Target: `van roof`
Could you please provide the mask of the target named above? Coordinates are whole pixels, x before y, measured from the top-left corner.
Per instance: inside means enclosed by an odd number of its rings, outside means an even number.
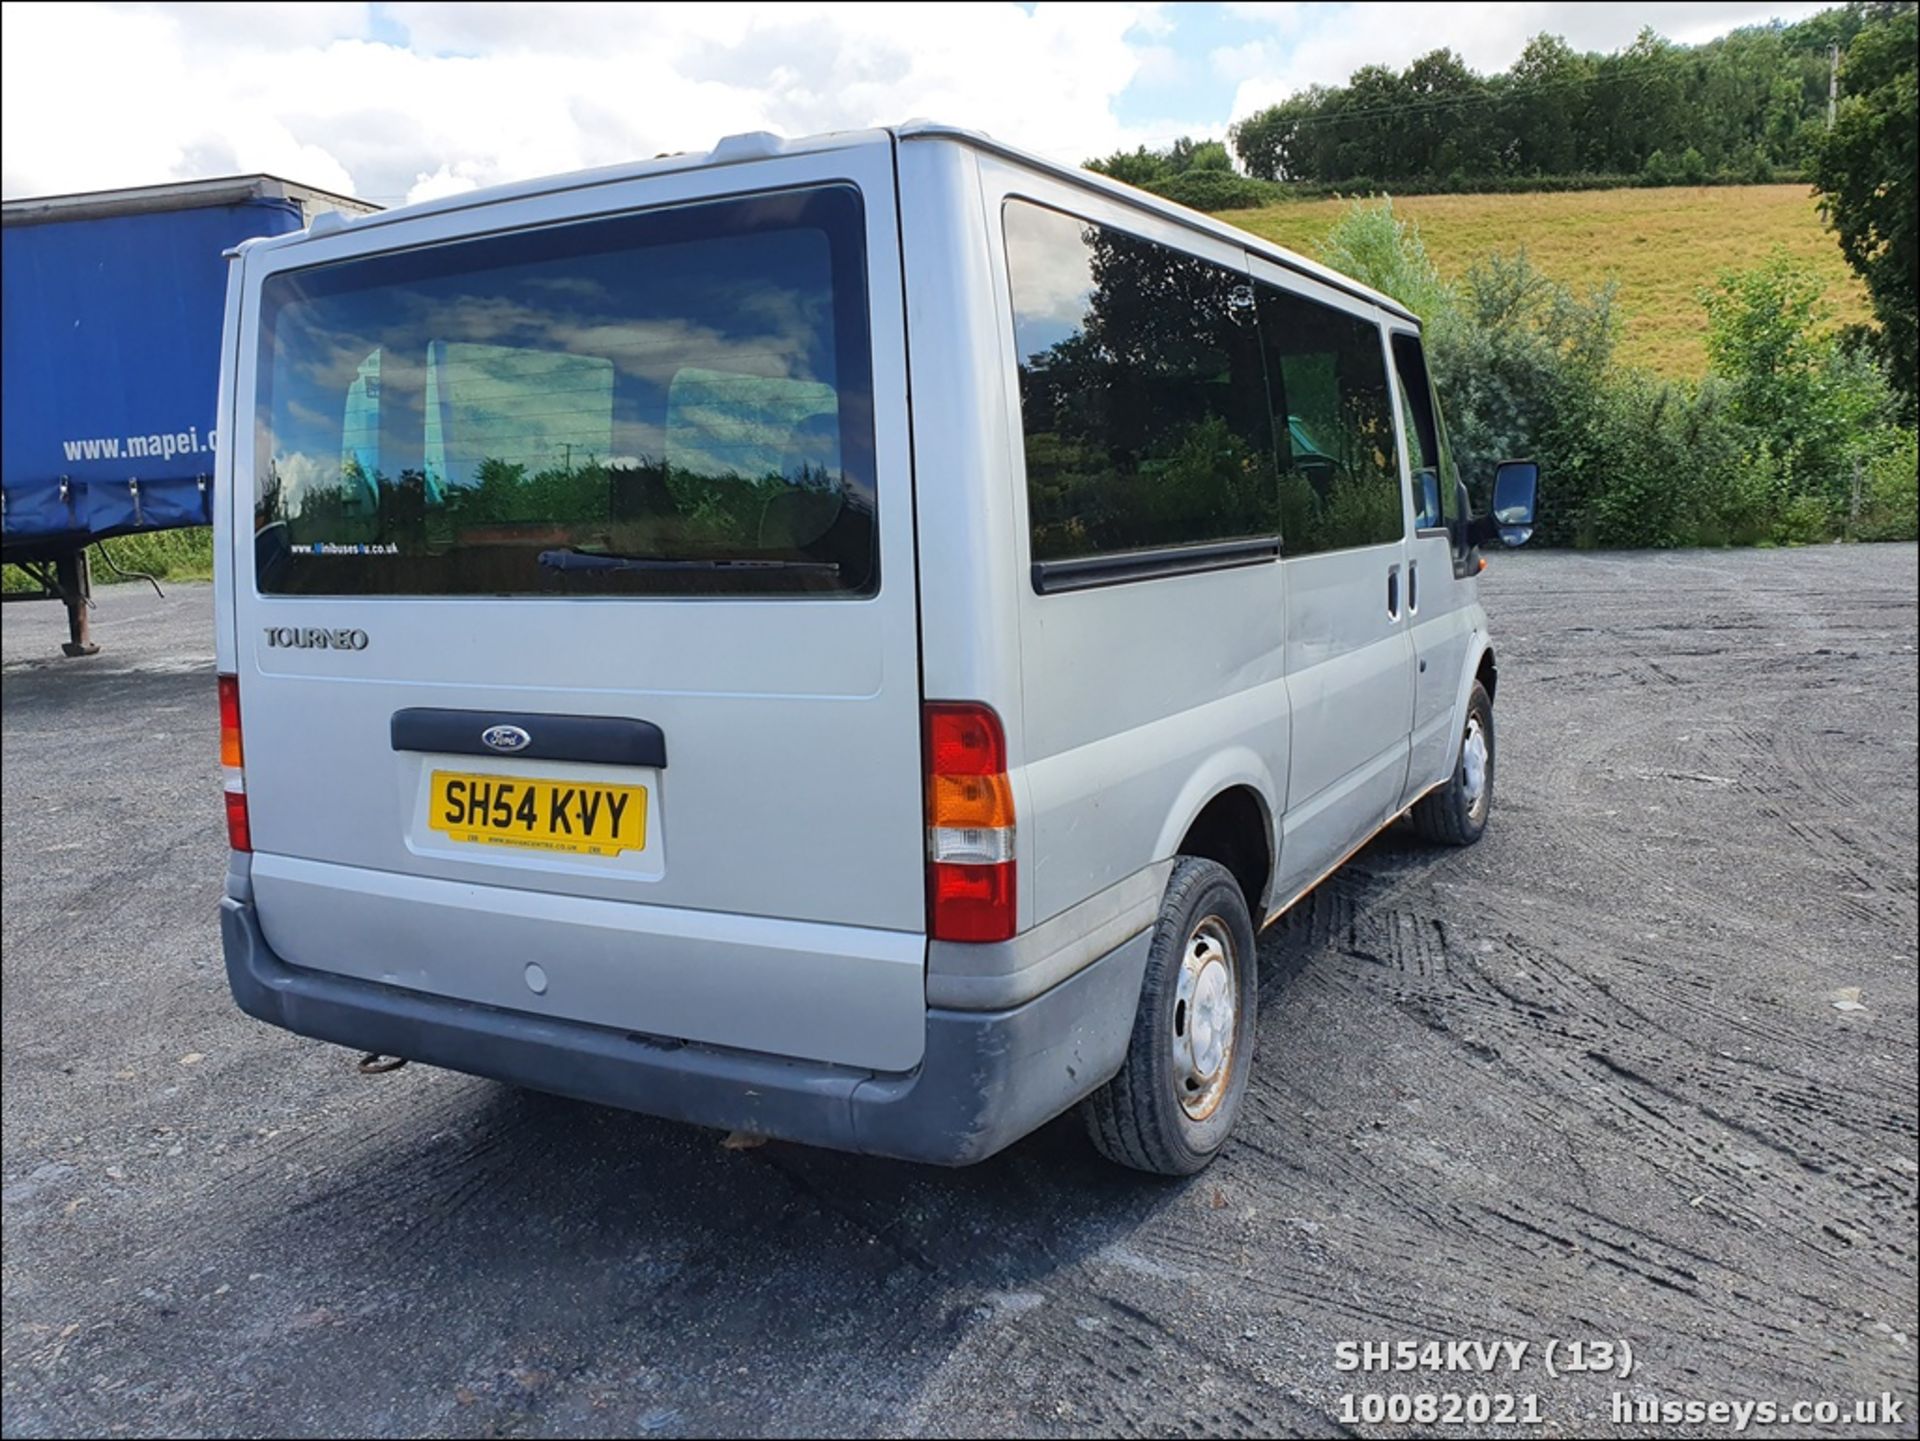
[[[652,158],[488,187],[357,216],[324,215],[306,231],[246,242],[248,248],[277,249],[350,226],[354,230],[558,192],[624,182],[655,175],[876,144],[895,136],[902,141],[943,140],[965,144],[1163,217],[1179,225],[1234,244],[1279,265],[1370,302],[1399,317],[1417,323],[1419,319],[1400,302],[1349,277],[1257,235],[1151,193],[996,140],[981,132],[918,118],[893,127],[838,131],[787,140],[765,131],[726,136],[709,151],[667,153]]]
[[[944,138],[958,140],[1058,178],[1100,192],[1133,207],[1153,212],[1189,229],[1200,231],[1237,245],[1272,262],[1373,303],[1399,317],[1418,323],[1418,318],[1397,300],[1341,273],[1253,233],[1167,199],[1079,167],[1064,164],[996,140],[986,134],[926,120],[914,120],[893,128],[900,139]]]

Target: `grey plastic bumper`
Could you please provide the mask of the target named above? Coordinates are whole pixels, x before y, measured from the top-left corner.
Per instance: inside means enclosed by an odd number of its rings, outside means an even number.
[[[228,978],[236,1001],[247,1014],[305,1036],[685,1122],[907,1160],[959,1166],[985,1159],[1071,1106],[1114,1074],[1123,1060],[1138,1001],[1152,932],[1141,932],[1037,997],[1011,1009],[988,1012],[929,1009],[924,1059],[911,1074],[885,1074],[690,1044],[449,999],[286,964],[267,946],[252,904],[229,897],[221,902],[221,928]]]

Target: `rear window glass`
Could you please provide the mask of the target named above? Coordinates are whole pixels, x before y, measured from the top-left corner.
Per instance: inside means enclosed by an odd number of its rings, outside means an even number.
[[[650,594],[843,595],[878,588],[870,362],[862,208],[857,190],[831,186],[502,235],[281,274],[263,284],[256,501],[257,580],[261,591],[306,594]]]

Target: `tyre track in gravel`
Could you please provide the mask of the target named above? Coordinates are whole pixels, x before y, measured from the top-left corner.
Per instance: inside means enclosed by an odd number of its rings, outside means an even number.
[[[1190,1183],[1144,1183],[1095,1162],[1069,1117],[984,1166],[951,1174],[781,1146],[726,1152],[712,1135],[418,1068],[367,1079],[346,1053],[259,1027],[234,1013],[217,966],[211,911],[222,867],[211,752],[155,737],[192,731],[207,677],[181,665],[201,619],[111,592],[102,601],[103,675],[18,659],[23,629],[7,627],[5,854],[53,861],[23,886],[10,863],[5,922],[5,1431],[24,1436],[122,1428],[131,1433],[1337,1435],[1346,1391],[1539,1390],[1552,1435],[1617,1435],[1603,1378],[1345,1376],[1332,1365],[1339,1340],[1627,1336],[1640,1359],[1634,1386],[1670,1399],[1914,1397],[1916,1316],[1915,549],[1867,547],[1770,554],[1497,557],[1483,588],[1501,648],[1501,760],[1494,826],[1480,847],[1440,854],[1390,833],[1262,938],[1261,1056],[1236,1145]],[[80,723],[114,764],[62,770]],[[115,656],[113,623],[130,605],[146,651]],[[1864,1012],[1835,1011],[1839,988],[1860,987]]]

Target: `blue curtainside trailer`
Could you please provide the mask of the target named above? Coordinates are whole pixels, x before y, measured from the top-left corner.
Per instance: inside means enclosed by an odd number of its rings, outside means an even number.
[[[0,460],[0,561],[20,565],[39,587],[5,599],[60,599],[69,613],[68,656],[95,652],[87,632],[88,545],[111,536],[211,523],[216,394],[226,283],[225,252],[245,239],[297,231],[325,210],[363,215],[377,206],[262,175],[3,202],[4,257],[3,456]]]

